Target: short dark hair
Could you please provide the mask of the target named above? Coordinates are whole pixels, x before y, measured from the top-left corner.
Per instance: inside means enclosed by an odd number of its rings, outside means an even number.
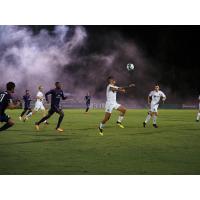
[[[107,79],[108,82],[113,79],[115,78],[113,76],[109,76]]]
[[[55,86],[56,86],[61,83],[57,81],[56,83],[55,81]]]
[[[15,83],[13,82],[8,82],[6,85],[7,90],[10,91],[14,89],[15,87]]]

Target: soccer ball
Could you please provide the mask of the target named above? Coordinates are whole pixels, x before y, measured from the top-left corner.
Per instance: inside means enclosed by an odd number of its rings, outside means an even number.
[[[134,70],[135,68],[134,64],[130,63],[128,63],[127,66],[127,70],[130,71]]]

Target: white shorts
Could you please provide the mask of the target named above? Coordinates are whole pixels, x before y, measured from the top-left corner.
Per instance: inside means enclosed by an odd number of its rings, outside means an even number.
[[[151,104],[150,112],[151,111],[152,112],[156,112],[157,114],[158,110],[159,104]]]
[[[116,102],[112,103],[114,102],[106,102],[105,108],[105,112],[110,113],[112,113],[113,108],[114,109],[118,109],[121,105]]]
[[[42,102],[37,102],[36,101],[34,110],[37,111],[41,110],[45,110],[45,108]]]

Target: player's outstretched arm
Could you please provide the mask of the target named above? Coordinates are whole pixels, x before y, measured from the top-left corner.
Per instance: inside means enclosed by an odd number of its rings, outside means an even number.
[[[63,100],[66,100],[67,98],[68,97],[63,95],[65,94],[62,92],[61,96]]]
[[[8,104],[8,109],[14,109],[18,107],[19,105],[20,107],[20,100],[17,100],[15,103],[11,102]]]
[[[49,103],[48,96],[48,95],[52,94],[52,90],[51,90],[46,93],[45,94],[45,99],[47,103]]]
[[[127,89],[133,87],[135,87],[135,84],[133,83],[129,84],[128,86],[120,87],[122,89]]]

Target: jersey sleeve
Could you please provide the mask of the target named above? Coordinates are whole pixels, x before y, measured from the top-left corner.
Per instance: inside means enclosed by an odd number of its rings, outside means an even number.
[[[62,99],[64,100],[68,97],[65,97],[63,92],[62,90],[61,95]]]
[[[166,99],[166,95],[161,91],[161,97],[165,100]]]
[[[116,86],[110,84],[109,86],[109,90],[111,88],[120,89],[118,88],[120,87]]]
[[[53,94],[53,90],[51,90],[46,93],[45,94],[45,98],[48,103],[48,95],[52,94],[51,95]]]
[[[13,103],[13,100],[11,95],[7,95],[7,99],[6,97],[7,101],[8,104]]]
[[[152,90],[149,94],[149,97],[152,97],[153,96],[153,92]]]

